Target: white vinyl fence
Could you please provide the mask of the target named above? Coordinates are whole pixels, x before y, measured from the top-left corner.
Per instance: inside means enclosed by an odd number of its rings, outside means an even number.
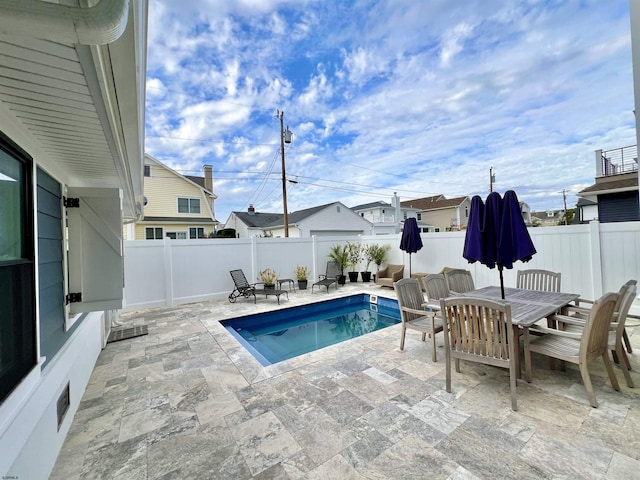
[[[409,277],[409,255],[399,249],[400,234],[351,237],[276,238],[125,241],[125,310],[134,310],[226,298],[234,287],[229,270],[242,269],[250,283],[256,282],[259,271],[268,267],[274,269],[281,278],[294,278],[294,267],[299,264],[307,266],[311,270],[310,283],[325,271],[331,245],[357,241],[366,244],[389,244],[391,248],[386,263],[405,264],[405,277]],[[562,290],[593,299],[608,291],[617,291],[623,283],[632,278],[640,280],[640,222],[608,223],[591,222],[587,225],[576,225],[528,229],[538,253],[527,263],[517,262],[513,270],[504,270],[504,286],[514,286],[517,269],[540,268],[562,273]],[[465,232],[422,233],[423,248],[411,256],[411,273],[437,273],[445,266],[471,269],[477,287],[500,284],[498,271],[477,263],[469,264],[462,256]],[[375,274],[375,264],[369,267]],[[356,270],[365,269],[362,263]]]

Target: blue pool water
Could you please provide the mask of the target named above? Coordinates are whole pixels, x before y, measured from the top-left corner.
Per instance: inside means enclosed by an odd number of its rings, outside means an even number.
[[[272,364],[375,331],[401,322],[397,300],[377,297],[377,304],[371,303],[367,293],[332,300],[222,321],[227,330],[264,366]]]

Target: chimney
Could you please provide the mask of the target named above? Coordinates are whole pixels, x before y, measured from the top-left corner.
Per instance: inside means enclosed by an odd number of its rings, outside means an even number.
[[[213,193],[213,185],[212,170],[212,166],[210,165],[204,165],[204,180],[205,188],[212,193]]]
[[[251,204],[250,204],[247,211],[249,215],[255,215],[255,209],[253,205]]]

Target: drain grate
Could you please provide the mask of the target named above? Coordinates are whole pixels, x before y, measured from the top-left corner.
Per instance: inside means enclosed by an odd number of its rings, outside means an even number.
[[[111,343],[140,336],[147,335],[148,333],[148,329],[146,325],[139,325],[141,326],[125,327],[121,327],[112,329],[107,341],[107,343]]]

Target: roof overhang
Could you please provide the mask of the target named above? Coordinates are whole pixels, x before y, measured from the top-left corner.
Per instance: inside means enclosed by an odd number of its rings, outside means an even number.
[[[75,187],[118,188],[123,190],[123,214],[126,219],[136,219],[142,213],[144,133],[144,101],[146,66],[147,0],[101,0],[89,8],[71,7],[33,0],[0,0],[0,129],[9,135],[36,160],[37,164],[48,171],[65,184]],[[76,41],[108,43],[83,45]]]

